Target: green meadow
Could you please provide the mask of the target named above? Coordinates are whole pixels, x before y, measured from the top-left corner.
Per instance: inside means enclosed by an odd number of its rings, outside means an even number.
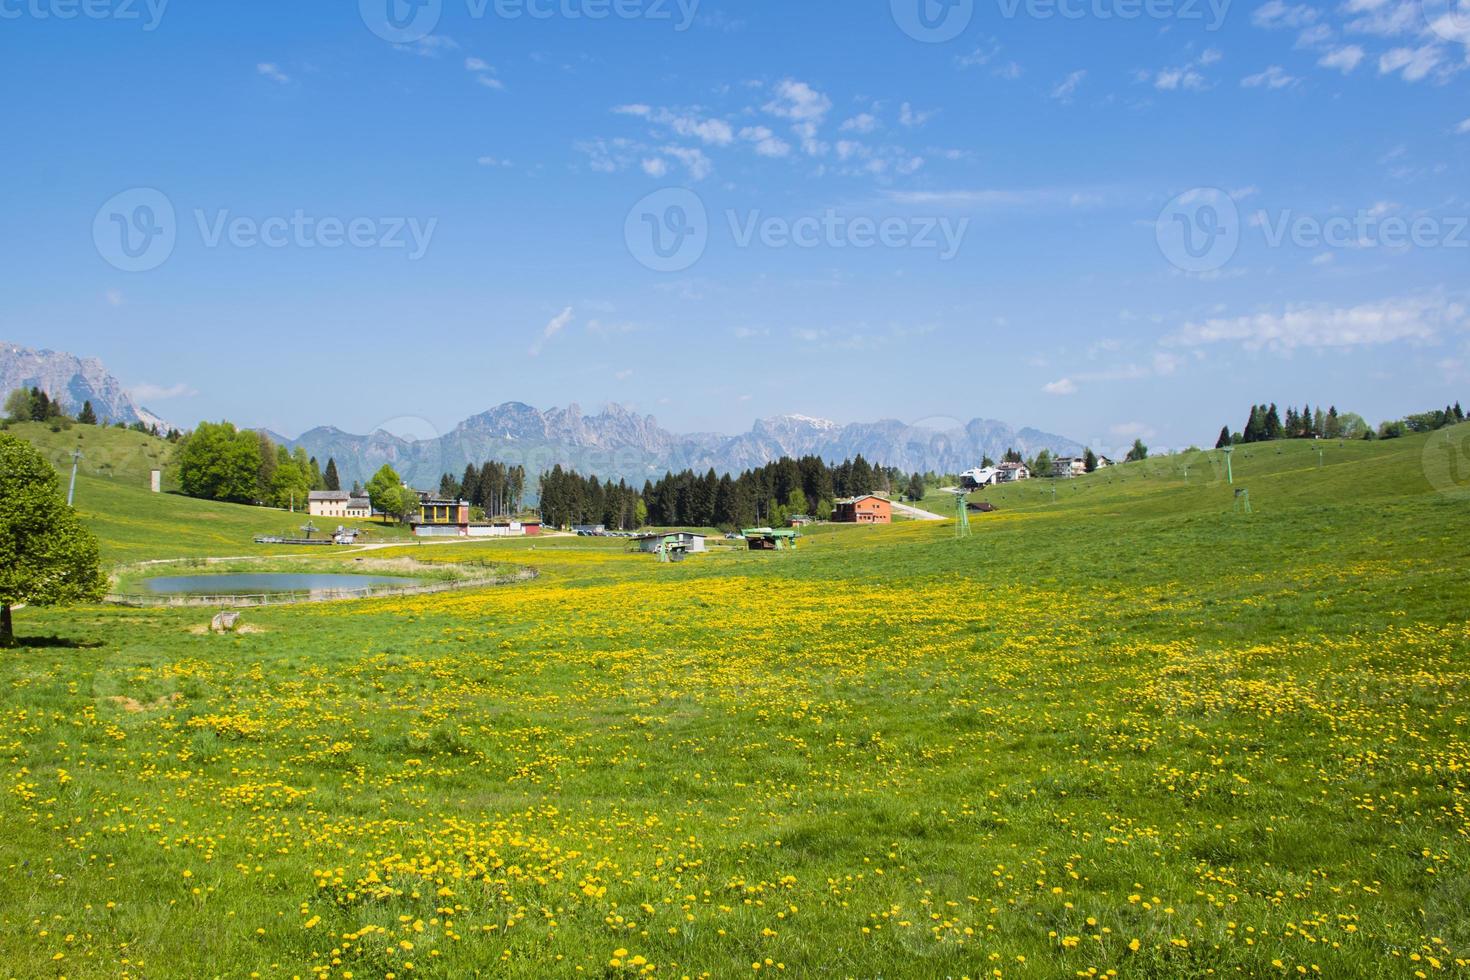
[[[20,609],[0,688],[0,950],[11,977],[685,977],[1433,976],[1470,970],[1470,467],[1470,426],[1390,441],[1239,446],[1228,485],[1220,452],[1148,460],[1068,481],[1034,481],[974,495],[998,505],[960,539],[951,521],[812,529],[795,552],[750,553],[731,546],[665,565],[617,540],[563,537],[343,552],[300,558],[314,567],[351,570],[358,561],[482,562],[537,571],[535,579],[429,595],[246,610],[239,634],[208,635],[209,609]],[[77,503],[112,566],[166,558],[281,556],[249,538],[288,529],[300,516],[153,494],[122,469],[81,477]],[[935,492],[924,506],[948,515],[953,499]]]

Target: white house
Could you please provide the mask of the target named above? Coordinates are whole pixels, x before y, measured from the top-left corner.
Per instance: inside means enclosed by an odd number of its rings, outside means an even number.
[[[1052,476],[1059,478],[1071,478],[1086,474],[1086,463],[1084,457],[1058,457],[1052,463]]]
[[[968,470],[960,474],[961,486],[977,488],[993,485],[1000,481],[1000,472],[997,467],[979,467]]]
[[[997,467],[998,473],[998,482],[1005,483],[1030,479],[1032,474],[1025,464],[1014,462],[1003,462]]]
[[[345,511],[345,516],[350,518],[367,519],[372,516],[372,507],[368,495],[363,493],[350,494]]]
[[[340,518],[355,516],[348,513],[348,508],[351,498],[349,492],[324,490],[326,491],[310,491],[308,499],[308,511],[311,516],[317,517]]]

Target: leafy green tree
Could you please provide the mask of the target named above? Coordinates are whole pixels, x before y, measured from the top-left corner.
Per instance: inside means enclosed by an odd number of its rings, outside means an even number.
[[[15,646],[12,613],[13,605],[42,606],[101,599],[107,582],[101,571],[97,540],[81,524],[73,510],[64,503],[55,469],[36,449],[16,437],[0,434],[0,646]]]
[[[30,421],[32,408],[31,393],[22,387],[11,391],[7,397],[5,404],[5,412],[8,421],[13,422]]]
[[[301,461],[283,447],[276,447],[276,463],[270,493],[267,499],[272,506],[280,508],[305,507],[309,499],[310,483],[309,474],[303,469]]]
[[[911,500],[916,502],[922,500],[926,494],[927,488],[923,476],[916,472],[911,477],[907,487],[906,494]]]
[[[1141,439],[1136,438],[1132,447],[1129,451],[1126,457],[1126,462],[1138,462],[1147,459],[1149,450],[1147,446],[1143,443]]]
[[[397,505],[389,511],[401,523],[406,521],[418,511],[421,505],[420,499],[416,491],[408,487],[400,487],[397,496]]]
[[[385,514],[396,516],[400,514],[402,480],[390,465],[384,464],[369,481],[366,487],[372,507]]]
[[[1052,454],[1048,449],[1042,449],[1036,456],[1028,467],[1033,475],[1037,477],[1050,477],[1052,470]]]
[[[184,494],[200,498],[241,503],[249,503],[259,499],[257,480],[262,465],[260,440],[255,432],[238,430],[226,421],[218,423],[203,422],[181,442],[175,452],[173,464],[177,481]]]

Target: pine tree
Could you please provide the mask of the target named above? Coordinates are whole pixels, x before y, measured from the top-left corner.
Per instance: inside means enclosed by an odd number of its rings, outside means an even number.
[[[1282,427],[1276,404],[1272,403],[1267,410],[1265,421],[1264,438],[1268,441],[1281,438]]]
[[[323,476],[325,484],[325,489],[332,491],[341,491],[340,479],[334,458],[329,457],[326,469]]]
[[[97,417],[90,400],[85,400],[82,408],[78,415],[77,421],[81,424],[92,425],[97,425]]]
[[[1220,434],[1215,445],[1217,449],[1226,447],[1232,444],[1232,437],[1228,425],[1222,427]]]

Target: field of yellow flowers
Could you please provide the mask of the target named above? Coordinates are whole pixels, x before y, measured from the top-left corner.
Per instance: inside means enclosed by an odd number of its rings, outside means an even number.
[[[0,971],[11,977],[684,977],[1435,976],[1467,973],[1470,942],[1470,508],[1462,498],[1397,484],[1362,504],[1373,456],[1340,473],[1301,467],[1274,492],[1263,474],[1253,516],[1231,514],[1228,491],[1157,472],[988,516],[965,541],[941,524],[814,533],[796,553],[721,552],[669,566],[587,539],[420,549],[446,561],[485,555],[541,570],[533,582],[431,596],[248,611],[253,632],[225,638],[196,632],[207,610],[28,610],[22,632],[53,637],[5,655],[0,700]]]

